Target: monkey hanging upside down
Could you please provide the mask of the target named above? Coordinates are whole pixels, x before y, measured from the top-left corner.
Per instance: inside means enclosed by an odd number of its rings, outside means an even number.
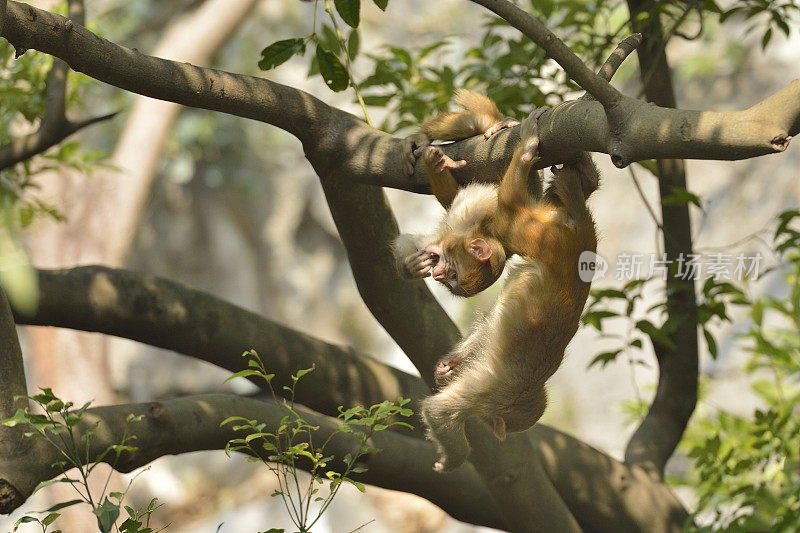
[[[436,366],[435,379],[439,392],[422,401],[422,416],[441,455],[433,468],[439,472],[454,469],[467,459],[470,449],[464,430],[466,419],[475,416],[488,425],[500,440],[508,433],[527,430],[541,418],[546,406],[545,381],[559,368],[566,347],[576,331],[591,283],[580,278],[578,267],[580,253],[596,250],[595,224],[584,201],[599,185],[599,175],[588,153],[582,153],[575,162],[554,170],[553,182],[543,194],[530,193],[527,179],[539,146],[537,120],[539,113],[535,112],[521,124],[521,140],[499,185],[473,183],[459,190],[450,170],[467,164],[451,160],[438,148],[419,141],[415,153],[422,157],[434,193],[448,211],[432,236],[402,235],[394,245],[400,271],[408,278],[426,277],[429,273],[457,296],[471,296],[485,289],[500,277],[507,258],[516,253],[520,259],[510,272],[500,296],[489,313],[474,324],[469,334]],[[517,122],[502,118],[493,101],[472,91],[459,91],[455,98],[465,111],[439,115],[425,122],[420,130],[429,138],[456,140],[482,133],[488,136]],[[542,191],[542,174],[534,171],[535,191]]]

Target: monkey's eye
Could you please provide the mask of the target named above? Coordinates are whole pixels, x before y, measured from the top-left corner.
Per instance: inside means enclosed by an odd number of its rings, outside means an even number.
[[[457,282],[457,273],[455,270],[451,270],[449,274],[448,280],[453,283]]]

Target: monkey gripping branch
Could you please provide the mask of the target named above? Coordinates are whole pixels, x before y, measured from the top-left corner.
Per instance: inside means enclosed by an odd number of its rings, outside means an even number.
[[[420,167],[410,179],[404,172],[404,141],[390,136],[300,90],[266,80],[159,59],[117,45],[60,16],[9,0],[0,21],[1,34],[19,51],[36,50],[61,58],[73,69],[120,88],[151,97],[262,121],[297,136],[322,183],[364,301],[425,376],[430,376],[435,361],[455,343],[459,333],[424,287],[411,291],[402,281],[384,274],[394,268],[387,244],[398,235],[397,225],[379,186],[429,193],[427,182]],[[457,484],[453,478],[403,478],[397,465],[387,465],[385,486],[422,493],[456,516],[489,525],[505,524],[512,529],[569,530],[677,530],[687,514],[667,488],[640,468],[627,467],[576,441],[542,426],[499,444],[480,427],[467,427],[474,465]],[[742,159],[783,151],[800,128],[800,82],[796,81],[749,109],[736,112],[686,111],[659,107],[623,95],[586,68],[550,31],[509,2],[474,0],[510,22],[544,48],[594,99],[581,99],[549,109],[537,120],[543,149],[537,168],[572,158],[582,150],[609,153],[617,167],[652,158]],[[462,184],[478,177],[498,179],[519,137],[517,128],[498,133],[488,144],[472,138],[445,149],[453,159],[468,159],[472,164],[455,174]],[[7,432],[0,437],[1,510],[8,512],[22,503],[37,482],[49,476],[26,461],[15,437]],[[101,319],[113,309],[90,308],[79,328],[135,338],[150,343],[179,336],[167,330],[152,338],[142,337],[139,327],[126,327],[125,316],[112,329]],[[26,389],[15,338],[2,346],[3,394]],[[69,310],[60,299],[62,312],[47,318],[17,316],[17,321],[70,327]],[[139,466],[161,454],[187,452],[191,445],[158,448],[154,443],[153,452],[136,458],[129,467]],[[464,496],[464,485],[494,499],[495,507],[475,510],[474,501]],[[220,437],[208,424],[200,428],[196,446],[214,447]],[[211,405],[223,412],[227,398],[201,398],[194,405],[207,414]],[[382,381],[382,365],[370,361],[372,372],[359,377],[372,385]],[[144,409],[136,406],[96,408],[110,416]],[[164,405],[173,416],[191,408],[165,402],[152,411],[160,416]],[[3,340],[11,337],[13,322],[3,314]],[[156,425],[143,431],[142,440],[158,431]],[[49,464],[46,455],[30,455],[40,464]],[[407,443],[383,447],[399,453]],[[322,358],[319,365],[336,366],[332,358]],[[424,492],[428,483],[438,484],[434,494]],[[137,290],[134,281],[119,291]],[[432,458],[434,449],[418,440]],[[5,415],[12,402],[4,396]],[[268,417],[269,406],[264,404],[262,416]]]

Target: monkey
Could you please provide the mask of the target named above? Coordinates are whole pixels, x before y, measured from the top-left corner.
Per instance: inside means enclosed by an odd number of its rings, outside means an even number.
[[[406,162],[415,160],[420,156],[425,165],[427,177],[436,198],[449,211],[435,234],[427,236],[401,235],[393,245],[398,269],[403,276],[410,279],[431,276],[457,296],[470,296],[484,290],[498,279],[502,272],[508,255],[503,245],[497,239],[469,238],[472,234],[480,231],[480,225],[489,223],[492,213],[496,212],[497,192],[495,185],[471,184],[467,194],[459,195],[457,183],[449,170],[466,166],[466,161],[454,161],[437,147],[429,145],[431,139],[455,141],[482,134],[486,140],[503,129],[518,125],[519,121],[502,115],[494,102],[486,96],[474,91],[458,89],[453,100],[465,111],[439,114],[423,122],[419,134],[409,137],[406,147]],[[457,271],[453,266],[457,264],[461,266]]]
[[[503,117],[493,100],[478,92],[465,89],[457,89],[454,94],[454,101],[463,111],[442,113],[428,119],[423,122],[418,133],[407,138],[407,146],[405,150],[405,163],[407,174],[412,175],[417,160],[432,140],[447,141],[457,141],[478,135],[483,135],[486,140],[500,131],[518,125],[519,121],[510,117]],[[439,173],[446,168],[459,168],[465,165],[466,161],[454,162],[448,158],[447,165],[438,169]],[[452,189],[451,194],[456,194]]]
[[[522,138],[493,197],[485,184],[471,184],[457,193],[433,244],[428,239],[426,260],[416,262],[418,275],[423,266],[430,266],[436,279],[436,268],[444,258],[457,275],[443,279],[454,294],[478,289],[487,282],[462,286],[461,271],[478,261],[490,265],[492,255],[503,253],[497,262],[511,254],[517,254],[521,260],[512,269],[498,299],[486,317],[476,321],[468,335],[438,364],[434,375],[438,392],[422,401],[421,412],[430,437],[436,442],[439,456],[434,466],[436,471],[449,471],[463,463],[471,452],[464,429],[467,418],[476,417],[490,427],[497,438],[504,439],[508,433],[527,430],[542,417],[547,403],[545,383],[561,364],[567,344],[575,334],[591,282],[583,280],[577,271],[581,252],[596,250],[596,229],[585,199],[599,186],[599,175],[588,153],[581,153],[576,161],[553,169],[554,178],[548,189],[538,198],[529,191],[526,181],[539,145],[537,122],[539,114],[535,112],[522,123]],[[457,210],[470,231],[465,235],[451,219]],[[427,151],[423,156],[427,165],[436,158]],[[451,240],[457,242],[452,250],[445,251]]]

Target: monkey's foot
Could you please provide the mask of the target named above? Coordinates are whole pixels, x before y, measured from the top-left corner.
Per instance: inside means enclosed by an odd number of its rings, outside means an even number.
[[[469,453],[468,449],[466,454],[459,454],[455,455],[449,452],[446,456],[442,456],[433,464],[433,470],[440,473],[449,472],[454,470],[463,464],[467,460]]]
[[[506,118],[496,123],[486,130],[483,135],[485,139],[489,139],[491,137],[504,129],[510,128],[520,124],[518,120],[511,118]]]
[[[417,158],[420,156],[425,148],[430,145],[430,141],[427,136],[421,133],[417,133],[406,137],[403,141],[403,153],[404,167],[406,174],[410,176],[414,174],[414,170]]]
[[[530,163],[538,154],[540,140],[539,136],[538,119],[548,108],[538,108],[533,110],[530,114],[522,123],[520,135],[521,135],[522,149],[521,159],[523,163]]]
[[[434,375],[434,380],[437,388],[441,389],[450,383],[456,376],[462,363],[462,358],[458,357],[451,357],[442,360],[437,364]]]
[[[463,167],[468,163],[464,160],[455,161],[448,156],[439,148],[435,146],[427,146],[423,153],[423,160],[430,171],[437,173],[445,172],[445,170],[456,169]]]

